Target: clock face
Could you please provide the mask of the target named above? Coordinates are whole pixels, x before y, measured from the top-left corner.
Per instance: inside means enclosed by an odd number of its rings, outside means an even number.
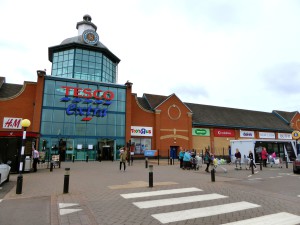
[[[99,37],[97,33],[93,30],[85,30],[82,35],[83,39],[85,43],[93,45],[97,44],[98,40],[99,42]]]

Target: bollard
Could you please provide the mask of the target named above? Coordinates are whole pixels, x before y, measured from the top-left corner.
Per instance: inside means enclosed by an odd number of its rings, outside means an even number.
[[[75,160],[75,156],[73,155],[72,155],[72,160],[73,164]]]
[[[51,161],[50,166],[50,172],[54,171],[53,170],[53,161]]]
[[[145,168],[148,168],[148,158],[145,158]]]
[[[17,178],[17,181],[16,194],[21,194],[22,192],[23,177],[22,174],[19,174]],[[0,177],[1,179],[1,175]]]
[[[253,175],[254,173],[254,163],[252,158],[251,160],[251,169]]]
[[[170,157],[170,165],[172,165],[172,157]]]
[[[153,165],[149,165],[149,187],[153,187]]]
[[[174,162],[174,158],[172,158],[172,165],[174,165],[175,161]]]
[[[215,182],[215,170],[213,168],[211,171],[211,181],[214,182]]]
[[[288,168],[288,155],[286,155],[286,168]]]
[[[69,182],[70,168],[65,168],[64,183],[63,192],[64,194],[69,192]]]
[[[262,160],[260,160],[260,170],[262,170]]]
[[[86,162],[88,162],[89,157],[90,156],[86,155]]]

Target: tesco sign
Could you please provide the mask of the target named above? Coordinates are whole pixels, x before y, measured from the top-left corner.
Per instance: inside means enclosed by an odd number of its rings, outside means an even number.
[[[224,129],[214,129],[214,136],[217,137],[235,137],[235,132],[234,130]]]

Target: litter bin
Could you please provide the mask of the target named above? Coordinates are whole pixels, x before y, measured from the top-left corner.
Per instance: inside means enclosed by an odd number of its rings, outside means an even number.
[[[30,172],[31,166],[31,160],[30,156],[26,156],[25,161],[24,171],[26,172]]]

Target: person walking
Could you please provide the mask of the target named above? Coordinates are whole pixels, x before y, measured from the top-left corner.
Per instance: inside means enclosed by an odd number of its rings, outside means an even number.
[[[120,151],[120,172],[122,168],[122,164],[123,164],[124,170],[125,172],[126,168],[126,164],[127,158],[128,153],[126,148],[121,148]]]
[[[248,158],[250,159],[250,163],[249,168],[250,170],[252,166],[256,168],[256,166],[254,162],[254,158],[253,154],[251,150],[249,150],[249,153]]]
[[[241,164],[241,153],[240,153],[238,148],[236,150],[235,157],[236,159],[235,160],[236,170],[237,168],[237,163],[239,163],[240,169],[242,169]]]
[[[39,158],[39,153],[35,148],[35,146],[33,142],[32,145],[32,153],[33,163],[32,168],[33,166],[33,172],[37,172],[37,165]]]
[[[265,147],[262,148],[261,156],[263,163],[263,167],[267,167],[267,160],[268,154]]]
[[[209,166],[211,162],[211,155],[208,148],[207,150],[206,148],[204,156],[204,163],[207,165],[205,171],[208,172],[209,172]]]

